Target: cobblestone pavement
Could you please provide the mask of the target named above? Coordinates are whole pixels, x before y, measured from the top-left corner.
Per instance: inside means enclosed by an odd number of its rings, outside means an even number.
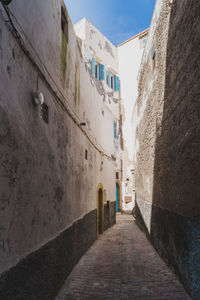
[[[67,299],[72,300],[82,300],[89,299],[93,300],[128,299],[154,299],[160,300],[164,299],[168,300],[170,299],[179,300],[190,299],[179,282],[174,275],[158,255],[145,236],[135,224],[132,216],[122,215],[118,215],[117,224],[103,234],[93,245],[82,258],[73,270],[55,300]]]

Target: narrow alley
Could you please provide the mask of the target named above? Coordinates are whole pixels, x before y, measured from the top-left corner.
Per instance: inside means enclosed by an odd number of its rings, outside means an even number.
[[[60,292],[55,300],[62,300],[66,299],[70,300],[101,299],[160,299],[174,299],[179,300],[190,299],[175,276],[159,256],[151,245],[142,231],[136,225],[132,216],[124,214],[118,214],[117,219],[117,224],[103,234],[93,245],[81,259],[69,276]]]
[[[200,300],[200,88],[200,1],[182,0],[121,1],[57,0],[33,1],[0,0],[0,300],[88,300],[125,299],[182,300],[187,299]],[[72,7],[81,14],[74,17]]]

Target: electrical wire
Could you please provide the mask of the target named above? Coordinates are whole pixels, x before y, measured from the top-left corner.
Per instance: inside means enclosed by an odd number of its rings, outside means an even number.
[[[69,116],[82,132],[93,146],[101,155],[106,157],[111,160],[114,161],[115,159],[113,155],[106,154],[106,153],[101,146],[94,143],[91,138],[86,131],[85,132],[81,126],[80,127],[80,122],[79,116],[78,116],[74,113],[71,108],[69,109],[63,102],[56,92],[52,87],[48,80],[41,70],[29,51],[27,50],[22,37],[21,36],[13,22],[11,15],[13,17],[25,36],[38,58],[42,64],[45,70],[53,82],[63,99],[67,99],[66,98],[62,93],[54,80],[46,67],[42,62],[39,56],[35,50],[33,46],[27,37],[23,29],[9,8],[5,4],[1,2],[4,9],[8,18],[8,22],[6,19],[5,23],[10,25],[11,32],[17,41],[19,45],[32,64],[37,70],[39,75],[41,78],[46,84],[57,101],[57,102],[61,107]],[[75,114],[76,116],[79,120],[77,120],[73,114]]]

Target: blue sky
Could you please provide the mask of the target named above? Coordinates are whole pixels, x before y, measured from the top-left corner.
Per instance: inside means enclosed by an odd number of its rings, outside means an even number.
[[[155,4],[155,0],[65,0],[66,5],[71,19],[73,23],[75,23],[84,17],[85,17],[101,31],[113,44],[117,45],[135,35],[144,30],[150,26],[151,19]]]

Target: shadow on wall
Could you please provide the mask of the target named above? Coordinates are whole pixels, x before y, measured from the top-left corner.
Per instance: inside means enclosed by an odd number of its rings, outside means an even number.
[[[187,0],[184,1],[174,0],[170,19],[167,51],[165,91],[162,124],[162,131],[157,136],[155,151],[153,195],[153,202],[151,214],[150,231],[151,232],[149,237],[157,250],[165,260],[175,271],[179,276],[186,289],[191,295],[193,299],[200,299],[200,190],[199,186],[200,182],[200,124],[199,120],[200,112],[200,53],[199,49],[200,43],[200,24],[199,20],[200,2]],[[139,224],[149,236],[142,214],[137,206],[137,215],[139,220]]]

